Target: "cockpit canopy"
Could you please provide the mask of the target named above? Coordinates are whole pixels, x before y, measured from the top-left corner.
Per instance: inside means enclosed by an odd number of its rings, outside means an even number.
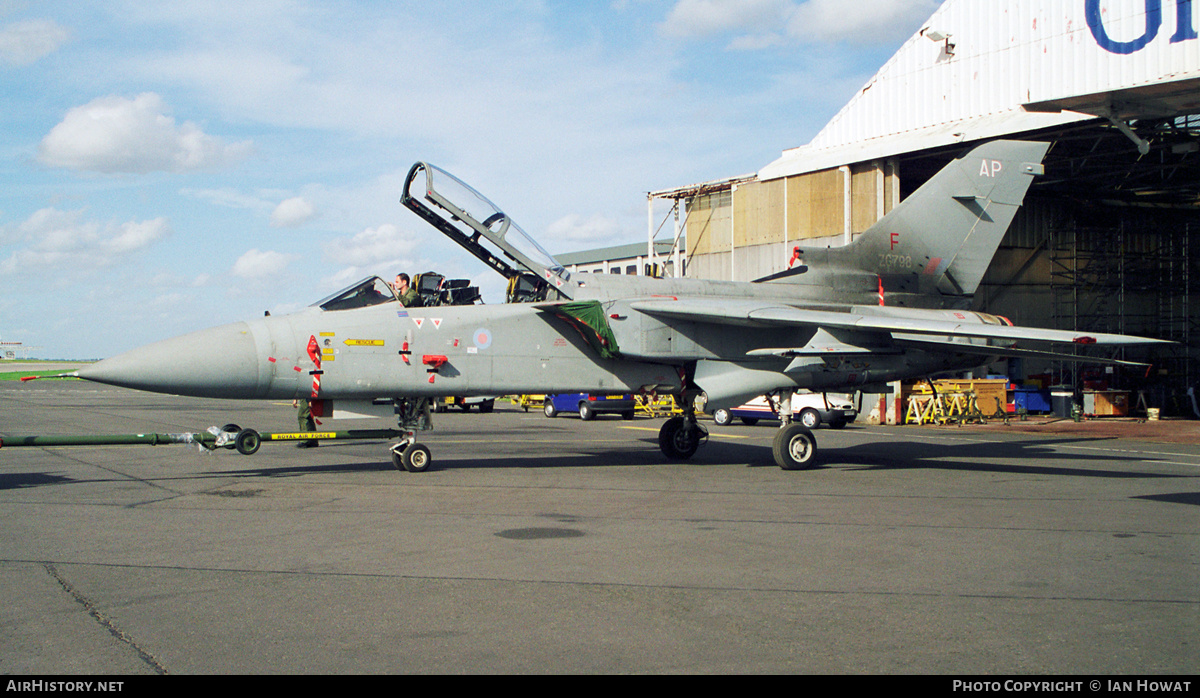
[[[482,301],[479,287],[471,285],[468,279],[448,279],[433,271],[414,275],[412,284],[418,295],[418,305],[422,307],[471,305]],[[369,276],[340,291],[313,304],[325,311],[336,311],[367,307],[390,302],[400,302],[395,289],[378,276]]]
[[[552,293],[567,299],[571,298],[570,273],[494,204],[481,194],[448,172],[426,163],[418,162],[410,169],[400,201],[407,207],[513,283],[514,278],[536,287],[534,295],[544,300]],[[421,173],[425,174],[423,192],[418,181]]]

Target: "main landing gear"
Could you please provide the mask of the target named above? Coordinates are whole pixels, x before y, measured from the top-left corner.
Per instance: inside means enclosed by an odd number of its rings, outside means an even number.
[[[781,426],[774,438],[772,448],[773,457],[777,465],[784,470],[800,470],[814,467],[817,450],[816,440],[810,428],[813,424],[806,424],[802,413],[802,423],[792,423],[792,391],[784,391],[776,396],[768,396],[781,420]]]
[[[696,392],[686,391],[677,399],[683,408],[683,415],[670,418],[661,427],[658,438],[660,449],[667,458],[673,460],[685,460],[691,457],[701,445],[707,441],[708,431],[697,422],[695,404]]]
[[[708,439],[708,431],[696,422],[694,411],[689,410],[692,414],[673,417],[667,420],[659,431],[659,445],[663,453],[671,460],[685,460],[691,457],[702,443]]]
[[[790,408],[777,410],[781,420],[781,427],[773,439],[772,451],[775,462],[781,468],[787,470],[799,470],[813,468],[816,462],[817,447],[816,440],[811,430],[803,424],[791,422],[791,393],[787,392],[778,398],[781,404]],[[682,402],[686,405],[683,416],[672,417],[665,422],[659,432],[659,447],[666,457],[672,460],[687,460],[709,436],[707,430],[697,422],[693,402],[685,396]],[[771,401],[777,398],[768,397]]]
[[[814,467],[817,448],[815,437],[808,428],[800,424],[783,424],[773,440],[772,451],[776,464],[784,470],[799,470]]]

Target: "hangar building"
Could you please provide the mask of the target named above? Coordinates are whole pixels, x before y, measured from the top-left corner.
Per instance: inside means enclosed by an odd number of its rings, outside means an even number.
[[[984,141],[1000,138],[1050,141],[1044,176],[1037,178],[975,297],[974,309],[1005,316],[1019,324],[1063,329],[1134,334],[1177,341],[1175,349],[1156,353],[1152,372],[1124,377],[1137,388],[1156,390],[1159,404],[1189,413],[1184,391],[1200,379],[1200,323],[1196,319],[1200,268],[1200,12],[1189,0],[947,0],[809,144],[787,150],[755,174],[650,193],[650,209],[663,200],[680,212],[688,277],[749,281],[785,269],[794,249],[843,245],[868,228],[957,155]],[[1075,371],[1078,366],[1006,366],[1007,374]],[[1125,358],[1143,359],[1130,349]]]

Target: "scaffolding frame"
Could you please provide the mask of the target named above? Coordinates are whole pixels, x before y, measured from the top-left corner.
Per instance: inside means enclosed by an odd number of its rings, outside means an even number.
[[[1193,238],[1200,234],[1200,214],[1193,214],[1189,220],[1167,222],[1160,218],[1120,215],[1110,226],[1082,223],[1076,218],[1050,228],[1051,290],[1054,327],[1065,330],[1139,335],[1176,342],[1170,349],[1157,348],[1152,358],[1159,377],[1187,389],[1200,375],[1200,321],[1192,313],[1192,296],[1200,292],[1200,281],[1193,269],[1196,260],[1192,259]],[[1149,360],[1146,355],[1135,349],[1121,349],[1118,359]],[[1060,370],[1066,370],[1068,362],[1061,362]]]

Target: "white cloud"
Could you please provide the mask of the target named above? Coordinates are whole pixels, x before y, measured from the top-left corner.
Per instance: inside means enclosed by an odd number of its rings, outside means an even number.
[[[576,214],[570,214],[551,223],[547,228],[548,236],[547,243],[557,247],[557,243],[566,241],[571,242],[584,242],[600,246],[618,244],[629,236],[622,236],[619,224],[613,219],[597,214],[593,215],[585,220]]]
[[[102,224],[83,220],[85,211],[61,211],[51,207],[36,212],[5,236],[18,244],[27,243],[25,247],[12,253],[9,258],[0,264],[0,273],[11,273],[51,266],[68,271],[109,266],[128,254],[144,249],[171,235],[171,228],[167,219],[161,217],[149,221]]]
[[[251,145],[249,141],[227,145],[220,139],[206,134],[190,121],[177,126],[173,117],[169,116],[163,100],[155,93],[143,93],[132,99],[116,96],[100,97],[85,105],[69,110],[62,122],[55,126],[39,145],[39,160],[46,165],[69,169],[110,173],[145,173],[155,171],[180,172],[218,168],[240,160],[250,152]]]
[[[139,223],[130,222],[120,225],[118,234],[102,243],[104,248],[116,253],[125,253],[142,249],[166,237],[171,230],[166,219],[161,217],[153,220]]]
[[[316,208],[303,197],[294,197],[283,201],[276,207],[271,216],[271,227],[292,227],[299,226],[316,216]]]
[[[411,254],[417,249],[417,238],[393,224],[384,224],[377,227],[366,229],[350,238],[341,238],[332,240],[324,245],[326,259],[343,266],[339,271],[322,279],[322,285],[330,289],[341,288],[368,275],[378,275],[390,281],[398,272],[405,271],[411,275],[421,270]]]
[[[787,34],[797,40],[807,43],[857,42],[880,43],[903,39],[915,33],[922,22],[930,17],[940,4],[942,0],[857,0],[849,9],[844,0],[809,0],[796,8],[787,25]]]
[[[11,24],[0,28],[0,59],[12,65],[28,65],[54,52],[70,38],[70,31],[51,20],[30,20]]]
[[[227,187],[215,189],[202,189],[184,188],[180,190],[181,194],[204,201],[223,208],[257,210],[268,210],[274,207],[273,203],[257,195],[250,195]]]
[[[416,247],[417,241],[413,235],[392,224],[385,224],[377,227],[366,229],[349,239],[343,238],[333,240],[325,246],[326,255],[338,264],[366,267],[395,264],[407,257]]]
[[[670,12],[661,27],[664,34],[677,38],[701,38],[731,32],[748,30],[761,31],[782,24],[794,9],[794,3],[789,0],[679,0]]]
[[[730,49],[751,50],[788,43],[827,44],[842,42],[877,44],[901,39],[915,32],[920,22],[932,15],[942,0],[858,0],[850,6],[843,0],[713,0],[678,0],[659,29],[665,36],[684,39],[700,39],[729,34],[735,35],[728,45]]]
[[[321,287],[331,291],[347,287],[351,284],[358,281],[371,273],[357,266],[350,266],[341,269],[333,275],[325,277],[321,279]],[[386,280],[391,281],[390,276]]]
[[[235,263],[231,271],[234,275],[245,279],[258,280],[267,278],[282,273],[298,256],[274,251],[261,251],[257,249],[251,249],[242,255]]]

